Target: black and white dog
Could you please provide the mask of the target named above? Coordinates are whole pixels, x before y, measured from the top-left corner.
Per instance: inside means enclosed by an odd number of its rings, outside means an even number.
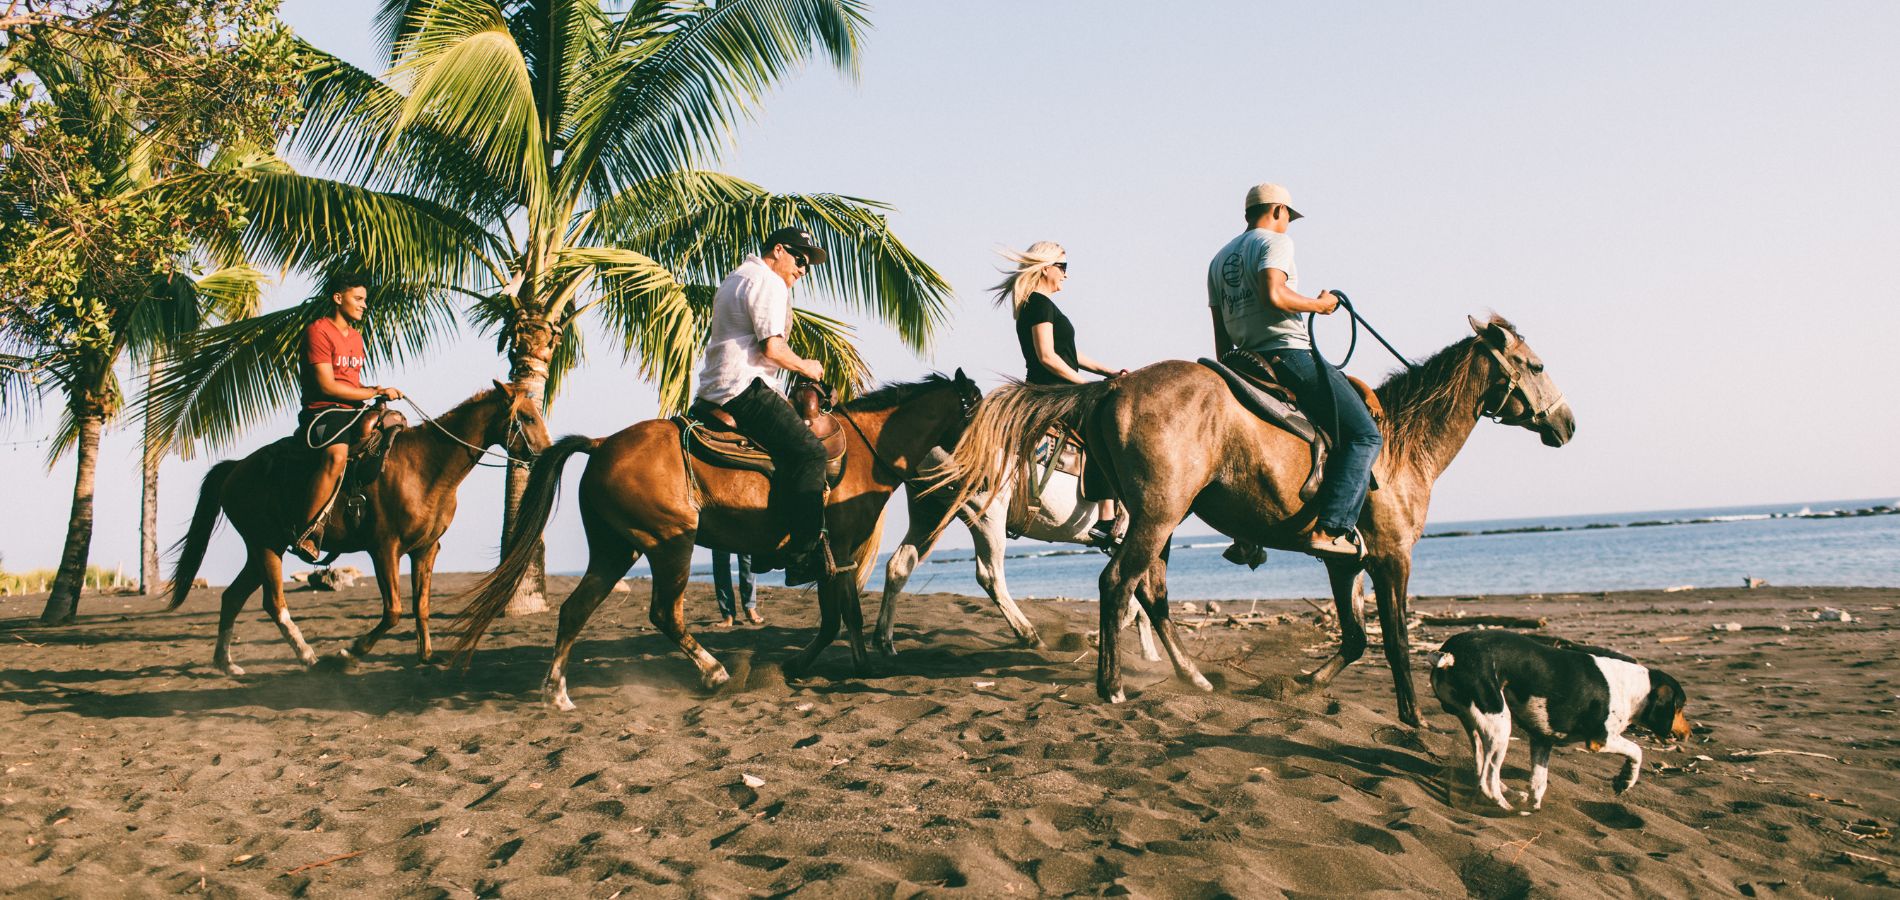
[[[1480,791],[1507,811],[1513,808],[1504,795],[1501,776],[1514,721],[1529,735],[1532,767],[1530,783],[1533,808],[1540,808],[1548,783],[1548,761],[1554,745],[1583,742],[1590,751],[1617,753],[1627,759],[1613,786],[1621,794],[1639,780],[1642,749],[1622,734],[1633,723],[1665,739],[1687,739],[1691,728],[1681,712],[1686,699],[1679,683],[1666,673],[1642,665],[1615,651],[1576,644],[1559,638],[1536,638],[1504,631],[1472,631],[1455,635],[1443,644],[1430,664],[1433,690],[1446,712],[1458,718],[1472,743]]]

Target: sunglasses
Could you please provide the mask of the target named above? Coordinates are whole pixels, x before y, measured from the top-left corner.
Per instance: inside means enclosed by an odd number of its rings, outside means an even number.
[[[1067,274],[1070,265],[1065,261],[1061,261],[1050,264],[1055,268]]]
[[[787,250],[792,258],[797,268],[801,270],[808,269],[810,264],[809,258],[803,253],[797,251]]]

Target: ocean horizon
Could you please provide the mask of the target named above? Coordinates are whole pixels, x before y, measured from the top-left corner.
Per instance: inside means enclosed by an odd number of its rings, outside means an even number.
[[[1420,595],[1470,595],[1578,592],[1742,585],[1750,577],[1775,585],[1895,587],[1900,579],[1900,498],[1891,497],[1433,522],[1415,549],[1409,593]],[[1230,541],[1214,532],[1177,533],[1172,544],[1168,583],[1171,599],[1273,599],[1329,596],[1323,565],[1305,555],[1270,551],[1267,564],[1254,571],[1226,562],[1220,555]],[[1016,599],[1095,598],[1097,578],[1106,561],[1100,551],[1019,539],[1008,544],[1004,569],[1007,588]],[[943,592],[982,596],[968,546],[934,551],[915,571],[905,589],[909,593]],[[865,593],[873,598],[881,593],[888,554],[881,554]],[[710,580],[710,564],[699,561],[692,572],[694,580]],[[782,577],[773,572],[760,582],[776,586]],[[629,575],[647,575],[644,560]]]

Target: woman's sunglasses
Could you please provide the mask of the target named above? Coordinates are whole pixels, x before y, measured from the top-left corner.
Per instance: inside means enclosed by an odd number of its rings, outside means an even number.
[[[1060,261],[1050,264],[1055,268],[1060,270],[1066,274],[1068,271],[1069,264],[1065,261]]]

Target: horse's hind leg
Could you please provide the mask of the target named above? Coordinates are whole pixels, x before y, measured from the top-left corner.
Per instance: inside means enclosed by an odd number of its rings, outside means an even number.
[[[1136,626],[1143,659],[1148,662],[1158,662],[1161,656],[1156,644],[1155,633],[1152,623],[1144,609],[1145,604],[1139,602],[1127,606],[1121,618],[1119,628],[1125,630],[1131,626]],[[1145,588],[1138,588],[1137,593],[1138,597]]]
[[[299,629],[289,614],[283,588],[281,555],[276,550],[264,549],[254,552],[254,559],[259,565],[263,591],[263,604],[267,617],[274,623],[301,663],[308,669],[317,663],[317,655],[305,641]]]
[[[378,641],[400,621],[400,555],[398,547],[392,541],[375,547],[372,553],[372,562],[383,604],[381,617],[371,630],[353,642],[351,648],[338,654],[345,659],[366,656]]]
[[[412,573],[413,616],[415,621],[418,662],[429,663],[433,656],[429,623],[433,565],[440,548],[440,542],[436,541],[410,554]]]
[[[690,535],[676,538],[649,553],[653,582],[649,619],[656,628],[673,641],[698,669],[702,686],[710,691],[725,684],[730,677],[726,669],[686,631],[684,621],[684,594],[690,575],[693,540]]]
[[[615,584],[634,563],[638,555],[624,546],[605,548],[598,542],[592,542],[588,569],[576,587],[561,605],[557,637],[552,659],[543,687],[543,696],[549,704],[564,712],[576,708],[568,695],[566,673],[571,652],[585,624],[602,601],[611,594]]]
[[[821,653],[836,639],[841,623],[841,605],[838,591],[828,589],[822,582],[818,594],[820,614],[819,628],[812,641],[798,653],[781,666],[788,677],[796,678],[801,676],[807,671]]]
[[[1326,564],[1341,631],[1341,644],[1335,654],[1313,672],[1298,677],[1297,681],[1316,687],[1325,687],[1348,665],[1362,656],[1366,643],[1366,638],[1359,598],[1355,587],[1362,566],[1355,560],[1329,560]]]
[[[1131,525],[1123,545],[1111,558],[1100,577],[1097,690],[1099,696],[1111,703],[1121,703],[1126,697],[1120,669],[1118,642],[1123,613],[1137,590],[1141,589],[1151,567],[1166,566],[1160,558],[1169,530],[1145,527],[1145,517],[1138,517]]]
[[[260,565],[253,556],[246,564],[223,593],[218,634],[214,656],[213,665],[229,676],[235,677],[244,675],[244,670],[231,659],[230,649],[234,636],[235,622],[244,605],[261,584]]]

